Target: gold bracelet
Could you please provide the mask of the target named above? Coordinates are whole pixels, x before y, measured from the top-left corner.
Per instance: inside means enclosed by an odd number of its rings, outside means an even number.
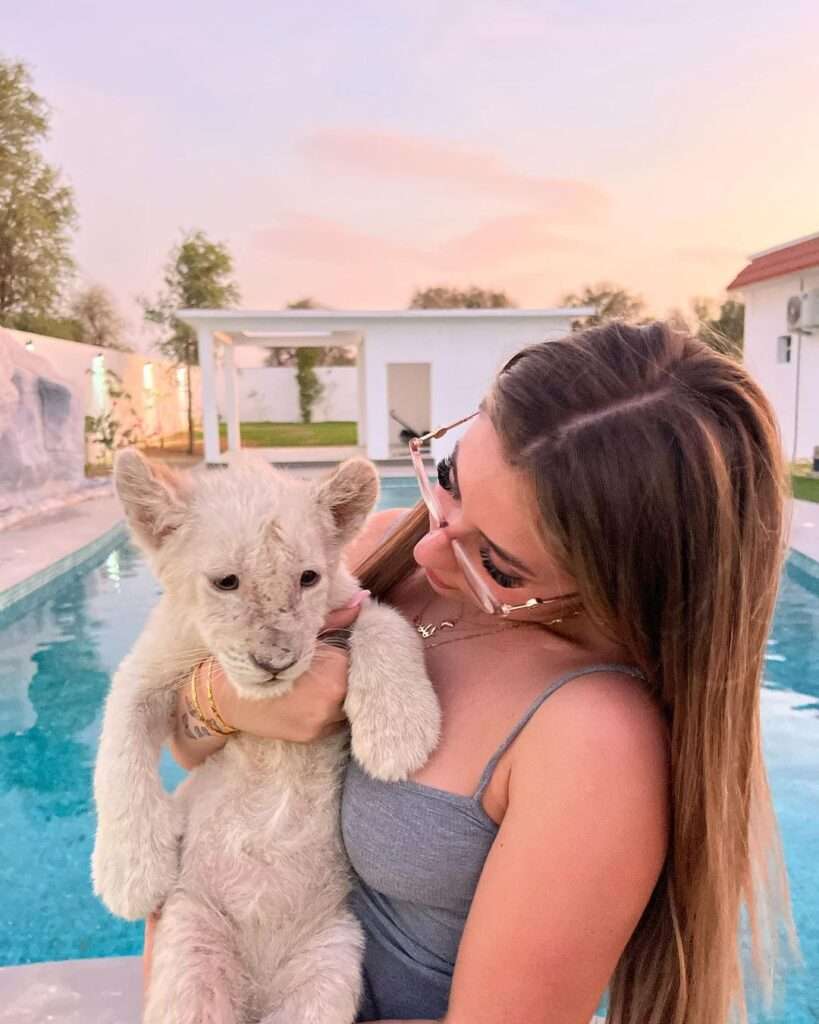
[[[197,691],[197,672],[201,663],[193,667],[190,680],[190,701],[195,716],[201,724],[206,722],[200,706]]]
[[[215,731],[223,735],[231,735],[239,731],[238,729],[229,725],[224,719],[220,713],[216,705],[213,689],[213,669],[214,659],[210,658],[207,679],[207,699],[211,717],[207,722],[208,726],[215,729]]]

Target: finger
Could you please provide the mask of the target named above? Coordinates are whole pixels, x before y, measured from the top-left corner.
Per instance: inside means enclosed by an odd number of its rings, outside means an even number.
[[[346,718],[339,721],[335,721],[325,724],[321,729],[319,738],[327,737],[336,734],[344,729],[346,725]]]
[[[145,932],[143,956],[143,993],[147,995],[151,972],[154,940],[156,925],[159,919],[159,913],[153,913],[146,919],[145,926]]]
[[[363,605],[369,597],[369,591],[358,591],[352,600],[345,606],[339,609],[334,610],[328,615],[323,628],[328,629],[344,628],[352,625],[355,621]]]

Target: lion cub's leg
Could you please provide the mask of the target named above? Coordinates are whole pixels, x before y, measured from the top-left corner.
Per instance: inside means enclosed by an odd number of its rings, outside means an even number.
[[[262,1018],[260,1024],[354,1024],[361,995],[361,967],[363,938],[359,924],[350,912],[344,910],[332,923],[315,934],[292,956],[284,962],[275,977],[277,1009]]]
[[[253,987],[237,956],[230,926],[216,909],[205,905],[181,891],[175,891],[168,900],[157,925],[152,968],[142,1024],[249,1024],[250,1016],[242,1010],[241,1003],[252,997]]]
[[[345,710],[351,724],[351,748],[353,756],[370,775],[386,781],[405,779],[424,764],[437,744],[440,726],[440,709],[425,668],[422,645],[412,626],[396,611],[388,607],[371,603],[362,610],[352,631],[350,666]]]

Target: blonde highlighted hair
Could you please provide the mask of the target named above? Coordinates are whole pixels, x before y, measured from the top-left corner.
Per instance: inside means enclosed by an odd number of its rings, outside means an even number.
[[[792,935],[787,884],[761,751],[760,700],[764,650],[772,618],[784,549],[784,470],[777,427],[768,401],[741,365],[661,323],[638,328],[615,323],[522,350],[501,370],[485,403],[509,462],[526,471],[533,484],[543,537],[575,579],[586,611],[604,630],[621,641],[644,672],[667,718],[671,737],[672,820],[669,853],[660,880],[616,968],[609,990],[608,1024],[718,1024],[746,1017],[740,921],[745,910],[758,974],[767,982],[783,925]],[[358,569],[366,587],[383,595],[413,569],[412,548],[428,528],[424,507],[418,505],[383,546]]]

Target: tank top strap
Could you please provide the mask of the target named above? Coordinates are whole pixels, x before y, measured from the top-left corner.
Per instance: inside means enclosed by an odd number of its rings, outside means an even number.
[[[635,678],[644,679],[643,673],[635,667],[616,663],[602,663],[575,670],[564,675],[554,682],[534,700],[503,741],[485,767],[474,795],[473,799],[480,802],[487,786],[499,761],[534,715],[546,700],[565,685],[577,678],[601,672],[612,672],[624,674]]]

